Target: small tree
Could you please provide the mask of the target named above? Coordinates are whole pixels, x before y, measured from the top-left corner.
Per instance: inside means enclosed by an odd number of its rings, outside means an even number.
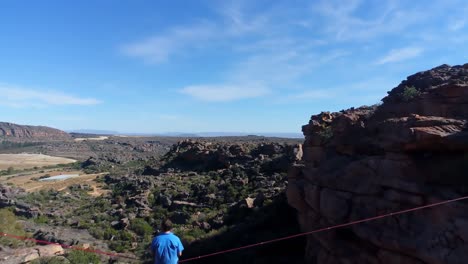
[[[419,91],[413,86],[410,87],[406,86],[401,94],[401,99],[402,97],[403,101],[407,102],[419,96],[420,96],[421,92]]]
[[[139,218],[135,218],[131,223],[130,228],[137,234],[141,236],[150,236],[152,235],[154,231],[153,227],[149,224],[143,219]]]

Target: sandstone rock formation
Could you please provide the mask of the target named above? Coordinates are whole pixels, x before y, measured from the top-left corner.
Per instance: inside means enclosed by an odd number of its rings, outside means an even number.
[[[444,65],[410,76],[385,97],[382,105],[352,109],[335,113],[324,112],[313,116],[308,124],[303,127],[305,137],[303,158],[290,169],[287,193],[289,202],[298,212],[298,219],[303,231],[308,231],[436,202],[468,195],[468,64],[461,66]],[[468,202],[460,202],[418,211],[312,235],[307,238],[306,258],[308,263],[405,263],[416,264],[465,263],[468,256]]]
[[[1,263],[8,264],[29,263],[40,258],[45,258],[50,257],[61,256],[65,253],[63,248],[59,245],[50,244],[50,245],[39,246],[17,249],[12,249],[4,248],[0,249],[0,259]]]
[[[249,167],[258,167],[259,170],[266,171],[287,171],[290,163],[300,158],[302,154],[301,145],[282,144],[274,142],[262,143],[233,143],[229,144],[189,140],[184,140],[173,146],[171,149],[163,158],[164,165],[161,171],[165,172],[169,170],[192,171],[204,172],[222,169],[228,169],[236,166]],[[149,174],[157,172],[147,168]]]
[[[56,129],[48,127],[42,126],[31,126],[14,124],[12,123],[0,122],[0,138],[11,140],[64,140],[71,138],[69,134],[63,131]]]

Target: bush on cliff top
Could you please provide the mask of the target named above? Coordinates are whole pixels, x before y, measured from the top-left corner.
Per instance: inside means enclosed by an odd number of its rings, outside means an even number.
[[[406,86],[401,94],[401,99],[402,97],[403,101],[407,102],[419,96],[420,96],[421,92],[419,91],[413,86],[410,87]]]

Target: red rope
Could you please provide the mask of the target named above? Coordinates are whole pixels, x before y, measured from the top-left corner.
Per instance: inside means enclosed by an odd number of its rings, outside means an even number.
[[[448,200],[427,205],[413,208],[390,213],[380,215],[373,217],[367,218],[346,223],[323,228],[317,229],[312,231],[306,232],[284,237],[257,243],[239,247],[230,249],[208,254],[190,258],[179,261],[181,263],[200,259],[218,255],[245,249],[259,246],[280,241],[308,235],[335,229],[354,225],[375,220],[381,219],[386,217],[393,216],[433,207],[467,199],[468,199],[468,196],[464,196],[459,198]]]
[[[190,258],[179,261],[181,263],[191,261],[227,253],[255,247],[276,242],[317,233],[358,224],[388,217],[402,214],[424,209],[442,205],[463,200],[468,199],[468,195],[463,197],[457,198],[427,205],[385,214],[337,225],[318,229],[311,231],[275,239],[230,249]],[[41,244],[48,244],[59,245],[65,248],[95,253],[97,254],[110,256],[114,257],[131,259],[138,260],[138,259],[120,254],[87,248],[72,246],[41,240],[39,240],[22,236],[18,236],[0,232],[0,236],[8,237],[20,240],[31,241]]]
[[[32,241],[41,244],[54,245],[58,245],[64,248],[89,252],[107,256],[123,258],[132,259],[138,260],[138,259],[131,257],[115,253],[102,251],[101,250],[86,248],[74,246],[67,245],[53,242],[42,240],[21,236],[14,235],[1,232],[0,231],[0,236],[1,236],[27,241]]]

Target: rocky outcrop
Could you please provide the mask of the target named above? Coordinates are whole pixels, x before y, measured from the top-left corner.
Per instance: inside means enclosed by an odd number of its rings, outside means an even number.
[[[12,187],[6,185],[0,184],[0,209],[6,207],[12,207],[16,215],[31,218],[35,218],[43,214],[42,213],[41,210],[36,206],[21,201],[20,202],[18,198],[24,197],[26,193],[24,189],[20,188]]]
[[[63,131],[56,129],[48,127],[42,126],[35,126],[19,125],[11,123],[0,122],[0,138],[4,138],[8,140],[27,140],[31,141],[40,140],[65,140],[71,138],[69,134]]]
[[[20,188],[17,188],[1,184],[0,185],[0,208],[16,205],[16,198],[24,195],[25,194],[25,190]]]
[[[164,156],[162,160],[164,164],[159,172],[175,171],[196,171],[201,172],[214,171],[222,169],[227,169],[238,166],[245,167],[256,167],[262,171],[282,171],[286,172],[291,162],[300,159],[302,152],[301,145],[282,144],[274,142],[264,143],[237,143],[231,144],[189,140],[184,140],[173,146],[169,152]],[[148,173],[157,173],[157,171],[151,171],[151,168],[146,168]]]
[[[287,193],[289,204],[297,209],[299,222],[304,232],[308,231],[445,200],[468,195],[468,64],[452,67],[445,65],[410,76],[398,86],[391,91],[380,106],[364,107],[333,113],[325,112],[311,117],[310,123],[302,128],[305,136],[303,159],[290,169]],[[307,237],[306,258],[308,263],[416,263],[420,264],[465,263],[468,256],[468,203],[463,201],[359,224],[351,227],[327,231]]]
[[[8,264],[29,263],[40,258],[55,257],[64,255],[65,253],[64,249],[59,245],[50,244],[50,245],[38,246],[18,249],[0,248],[0,259],[1,263]]]

